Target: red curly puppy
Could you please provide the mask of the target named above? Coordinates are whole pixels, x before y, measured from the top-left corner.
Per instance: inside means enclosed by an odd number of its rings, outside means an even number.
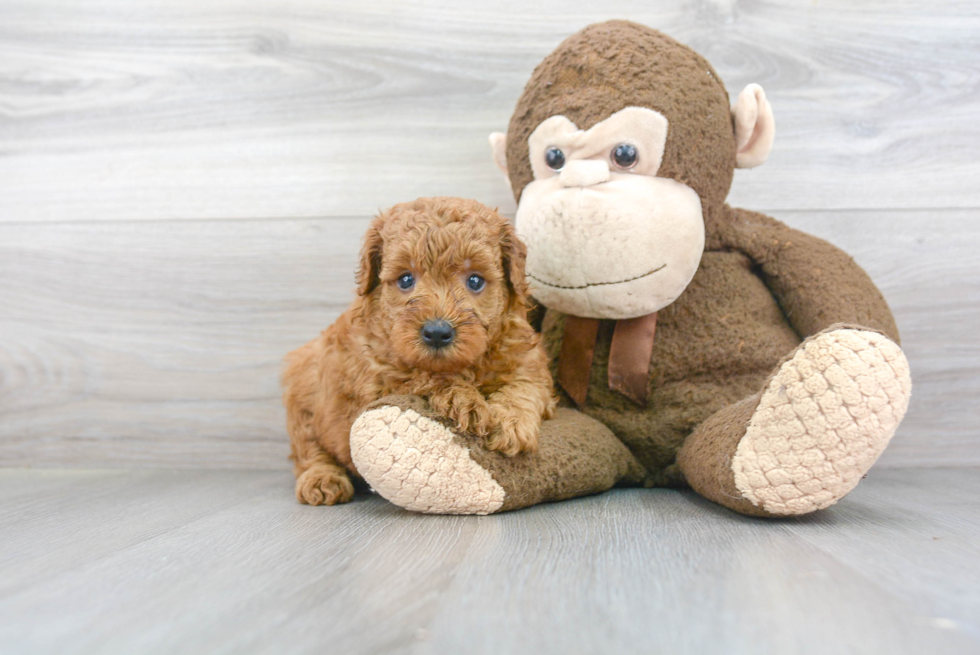
[[[352,499],[357,472],[350,457],[349,432],[354,421],[368,403],[391,394],[423,395],[434,409],[456,422],[460,430],[487,438],[489,447],[510,456],[537,448],[541,419],[554,416],[555,398],[546,359],[537,335],[527,321],[527,286],[524,274],[525,248],[506,219],[476,201],[453,198],[423,198],[393,207],[374,220],[366,236],[357,277],[358,297],[341,317],[314,340],[289,354],[283,378],[284,398],[296,477],[296,496],[300,502],[314,505],[346,502]]]

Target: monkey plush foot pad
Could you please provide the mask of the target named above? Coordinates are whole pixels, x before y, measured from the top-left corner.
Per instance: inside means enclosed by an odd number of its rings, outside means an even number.
[[[821,333],[805,342],[779,369],[767,386],[731,461],[736,488],[753,504],[777,516],[802,514],[830,506],[853,489],[884,449],[906,412],[911,389],[908,364],[898,345],[878,333],[852,329],[839,329]]]
[[[358,417],[351,429],[351,455],[358,472],[382,496],[391,502],[406,509],[427,513],[464,514],[488,514],[499,510],[504,502],[505,492],[489,473],[471,458],[468,449],[456,442],[452,429],[413,410],[394,406],[380,406],[366,411]]]

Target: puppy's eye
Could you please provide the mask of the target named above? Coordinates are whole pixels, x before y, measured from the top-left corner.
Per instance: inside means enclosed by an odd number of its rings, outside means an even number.
[[[547,149],[545,156],[545,162],[552,170],[559,170],[564,166],[565,160],[565,155],[560,149],[553,147]]]
[[[409,290],[414,287],[415,283],[415,277],[410,273],[405,273],[397,279],[397,285],[400,289],[405,291]]]
[[[638,157],[637,149],[632,144],[626,143],[622,143],[615,147],[611,153],[613,161],[618,167],[626,169],[631,168],[637,163]]]
[[[479,275],[475,274],[471,274],[467,279],[466,285],[471,291],[475,292],[479,292],[483,290],[486,284],[485,279]]]

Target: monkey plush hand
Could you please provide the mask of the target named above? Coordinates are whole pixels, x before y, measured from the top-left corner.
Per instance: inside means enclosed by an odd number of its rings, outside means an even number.
[[[388,398],[364,414],[350,436],[355,457],[392,463],[368,481],[385,497],[407,508],[431,512],[488,513],[605,490],[615,485],[690,486],[702,495],[740,513],[766,516],[798,515],[825,508],[849,493],[882,452],[905,414],[912,386],[896,327],[885,300],[864,271],[839,249],[761,214],[726,205],[734,168],[763,164],[774,140],[773,114],[761,86],[749,85],[732,104],[713,67],[695,52],[655,30],[621,20],[590,26],[565,41],[536,68],[516,107],[507,133],[490,136],[495,161],[507,175],[518,204],[515,228],[528,247],[526,273],[534,295],[546,309],[541,328],[565,407],[543,426],[539,452],[508,459],[459,434],[415,398]]]

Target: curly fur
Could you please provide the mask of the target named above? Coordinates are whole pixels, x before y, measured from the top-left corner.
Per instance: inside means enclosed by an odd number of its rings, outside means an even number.
[[[287,355],[287,365],[282,378],[298,500],[313,505],[346,502],[352,498],[358,474],[350,457],[350,426],[366,405],[389,394],[408,394],[425,397],[434,410],[454,421],[461,431],[486,439],[489,447],[509,456],[537,449],[541,419],[555,414],[554,390],[539,337],[527,322],[528,294],[524,271],[525,249],[506,220],[478,202],[453,198],[424,198],[394,206],[374,220],[366,235],[357,276],[358,296],[342,316],[315,339]],[[425,321],[442,318],[452,325],[457,333],[451,346],[433,351],[421,339],[420,330]],[[476,272],[486,280],[486,287],[477,294],[467,288],[466,279]],[[408,271],[417,279],[413,289],[404,292],[395,282]]]

